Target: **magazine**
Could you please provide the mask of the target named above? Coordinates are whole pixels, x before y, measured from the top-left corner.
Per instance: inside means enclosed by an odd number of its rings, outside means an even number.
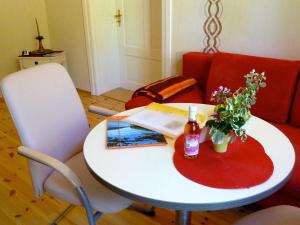
[[[125,148],[132,147],[153,146],[166,145],[167,143],[165,137],[160,133],[135,125],[129,123],[123,120],[128,116],[115,116],[107,118],[107,148]]]

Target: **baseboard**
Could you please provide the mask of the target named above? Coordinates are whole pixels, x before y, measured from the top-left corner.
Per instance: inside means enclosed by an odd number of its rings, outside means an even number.
[[[79,88],[76,88],[76,90],[82,92],[87,93],[91,95],[91,91],[84,90]]]

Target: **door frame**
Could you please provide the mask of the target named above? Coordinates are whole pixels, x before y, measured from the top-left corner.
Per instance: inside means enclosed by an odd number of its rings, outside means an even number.
[[[169,76],[172,74],[172,10],[172,0],[161,0],[162,6],[162,35],[162,46],[161,50],[162,54],[162,78]]]
[[[93,13],[91,0],[81,0],[82,2],[83,15],[84,23],[85,37],[87,53],[88,67],[90,80],[91,94],[94,95],[99,95],[103,92],[101,83],[101,77],[97,79],[97,74],[103,74],[96,66],[97,61],[97,57],[94,50],[96,45],[95,34],[93,28]],[[162,65],[162,78],[171,75],[172,61],[171,55],[172,49],[172,0],[161,0],[162,8],[162,19],[161,23],[162,27],[162,49],[161,47],[162,59],[161,63]]]

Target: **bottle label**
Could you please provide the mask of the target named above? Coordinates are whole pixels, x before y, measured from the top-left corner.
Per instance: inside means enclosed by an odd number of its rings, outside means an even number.
[[[190,156],[194,156],[198,154],[199,152],[199,141],[200,135],[198,134],[187,134],[189,135],[185,135],[185,140],[184,151],[186,155]]]

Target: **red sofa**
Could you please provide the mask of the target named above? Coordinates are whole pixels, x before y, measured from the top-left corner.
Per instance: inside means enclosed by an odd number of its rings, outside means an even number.
[[[226,53],[207,54],[198,52],[190,52],[183,55],[183,68],[182,75],[195,78],[198,83],[193,87],[188,88],[165,100],[165,102],[210,103],[210,93],[220,85],[226,86],[234,90],[243,85],[245,81],[243,76],[254,69],[258,72],[265,71],[267,78],[267,87],[259,91],[256,105],[251,109],[253,114],[270,122],[278,128],[289,138],[293,145],[296,153],[296,163],[294,171],[288,183],[280,190],[268,198],[258,202],[264,207],[282,204],[288,204],[300,207],[300,159],[298,159],[300,155],[300,82],[299,78],[300,72],[300,61],[291,61],[243,55]],[[125,108],[129,109],[149,104],[152,100],[143,96],[139,96],[132,99],[126,103]]]

